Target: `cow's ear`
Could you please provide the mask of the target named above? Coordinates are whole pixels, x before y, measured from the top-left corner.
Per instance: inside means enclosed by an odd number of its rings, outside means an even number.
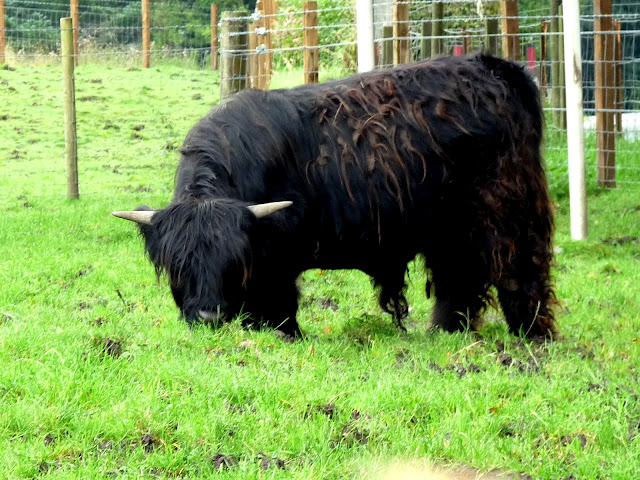
[[[112,215],[116,216],[116,217],[135,222],[139,224],[146,225],[152,225],[152,219],[156,212],[157,211],[151,210],[138,210],[134,211],[118,211],[112,212]]]
[[[279,201],[277,202],[273,202],[261,204],[253,205],[247,207],[257,218],[261,218],[276,212],[290,206],[294,203],[290,201]]]

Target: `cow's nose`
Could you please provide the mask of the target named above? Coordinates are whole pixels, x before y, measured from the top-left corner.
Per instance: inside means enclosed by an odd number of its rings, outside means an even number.
[[[211,323],[216,325],[225,321],[226,319],[226,313],[219,311],[212,311],[200,310],[198,313],[199,317],[207,323]]]

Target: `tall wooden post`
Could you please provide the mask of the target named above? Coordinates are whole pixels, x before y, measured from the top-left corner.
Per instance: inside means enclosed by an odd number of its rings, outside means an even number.
[[[142,0],[142,33],[143,67],[148,69],[150,66],[150,0]]]
[[[540,52],[540,68],[539,77],[541,90],[546,89],[548,82],[547,62],[548,60],[548,30],[549,24],[548,20],[543,20],[541,23]]]
[[[431,44],[431,57],[433,58],[441,55],[443,50],[442,46],[443,44],[444,27],[443,20],[443,3],[439,1],[434,1],[432,4],[432,36],[433,36]]]
[[[75,96],[73,33],[73,21],[71,17],[60,18],[61,38],[61,49],[63,81],[64,111],[66,172],[67,182],[67,198],[79,198],[78,183],[77,150]]]
[[[624,75],[622,59],[623,59],[622,30],[622,22],[618,19],[614,21],[615,33],[615,68],[616,102],[615,110],[616,109],[615,119],[616,129],[618,133],[623,133],[622,118],[622,112],[624,108],[624,93],[623,89],[624,81]]]
[[[318,32],[318,5],[316,1],[308,1],[304,3],[304,13],[303,22],[304,28],[303,32],[304,50],[303,66],[304,74],[304,83],[318,83],[319,79],[319,52],[318,47],[319,43]]]
[[[562,124],[561,98],[563,86],[560,81],[561,73],[560,43],[564,40],[560,32],[559,11],[559,0],[550,0],[550,31],[551,75],[551,100],[553,124],[559,128]]]
[[[0,64],[6,63],[6,45],[5,8],[5,0],[0,0]]]
[[[502,32],[502,40],[503,56],[508,59],[514,61],[519,61],[521,56],[520,53],[519,27],[518,16],[518,7],[517,0],[501,0]]]
[[[421,59],[428,59],[431,55],[431,42],[432,28],[432,24],[430,20],[424,20],[421,24],[420,56]]]
[[[277,5],[276,0],[261,0],[256,3],[256,8],[261,11],[263,18],[263,26],[265,29],[264,44],[266,49],[266,53],[261,54],[259,59],[260,65],[260,85],[261,89],[269,89],[273,68],[272,37],[271,32],[275,24],[275,16],[277,12]],[[257,5],[261,4],[261,10]]]
[[[260,13],[259,18],[254,21],[253,24],[256,33],[255,38],[256,44],[254,57],[249,57],[250,64],[249,67],[250,74],[251,88],[258,89],[267,89],[266,73],[262,70],[266,67],[266,62],[262,57],[266,54],[261,50],[266,49],[265,44],[265,34],[258,34],[259,30],[261,32],[265,31],[264,6],[262,0],[257,0],[256,5],[255,12]]]
[[[409,22],[409,5],[408,0],[394,0],[393,9],[393,58],[394,66],[410,63],[410,45]]]
[[[485,49],[489,52],[494,55],[498,55],[498,18],[485,18],[485,37],[484,41],[485,45]]]
[[[393,66],[393,25],[384,25],[382,31],[382,67],[387,68]]]
[[[73,20],[73,44],[75,64],[77,67],[79,64],[79,56],[78,58],[79,50],[78,46],[79,28],[79,0],[71,0],[70,7],[70,13]]]
[[[229,12],[230,11],[222,12],[221,19],[221,100],[245,88],[247,81],[247,52],[248,42],[246,13],[241,11]]]
[[[599,186],[613,189],[616,185],[615,142],[614,120],[615,96],[614,61],[614,40],[612,16],[612,0],[594,0],[594,45],[595,79],[596,133],[597,148],[598,182]]]
[[[248,54],[247,77],[247,88],[253,88],[255,89],[259,88],[259,56],[257,52],[258,41],[258,37],[256,33],[257,23],[254,21],[248,25]]]
[[[210,8],[211,24],[211,70],[218,70],[218,4],[211,4]]]
[[[558,87],[559,89],[559,101],[557,115],[558,113],[557,125],[560,129],[565,130],[567,129],[566,107],[566,88],[565,69],[564,30],[563,7],[561,4],[558,9],[559,14],[558,25],[560,35],[558,45],[559,79]]]

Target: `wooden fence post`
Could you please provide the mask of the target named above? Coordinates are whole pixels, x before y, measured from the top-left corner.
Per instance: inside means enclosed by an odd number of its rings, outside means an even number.
[[[442,54],[443,48],[443,40],[442,38],[444,34],[443,13],[443,3],[439,1],[434,1],[432,4],[432,31],[431,54],[432,59]]]
[[[5,0],[0,0],[0,65],[6,63],[6,42],[5,5]]]
[[[211,70],[218,70],[218,4],[211,4],[210,8],[211,14]]]
[[[382,32],[382,66],[389,69],[393,64],[393,25],[384,25]]]
[[[67,198],[79,198],[78,183],[77,150],[75,96],[73,29],[73,21],[71,17],[60,18],[61,38],[61,49],[63,81],[64,111],[65,137],[66,176],[67,182]]]
[[[498,28],[498,18],[486,18],[485,23],[485,37],[484,41],[487,51],[494,55],[498,55],[498,37],[499,33]]]
[[[566,96],[565,61],[564,38],[564,30],[563,7],[561,4],[558,9],[559,17],[559,31],[560,35],[558,45],[559,51],[558,55],[559,63],[559,85],[560,89],[559,104],[560,111],[558,112],[559,118],[558,127],[563,130],[567,130],[566,107]]]
[[[259,63],[260,61],[260,89],[269,89],[273,68],[273,56],[272,49],[273,47],[271,31],[275,23],[275,16],[277,12],[277,7],[276,0],[259,0],[262,7],[261,13],[263,17],[263,26],[265,29],[264,44],[266,49],[266,53],[260,54]]]
[[[540,86],[541,90],[545,90],[547,86],[548,82],[547,62],[548,60],[548,44],[547,39],[549,23],[548,20],[542,20],[541,25],[540,50],[540,69],[539,76]]]
[[[262,0],[257,0],[255,12],[260,14],[258,18],[253,23],[255,30],[256,51],[254,56],[250,58],[250,63],[249,67],[252,85],[251,88],[260,89],[266,89],[267,82],[266,73],[262,70],[266,67],[266,62],[263,57],[266,54],[261,50],[263,49],[265,34],[258,34],[258,31],[265,31],[264,6]]]
[[[560,43],[564,40],[560,30],[559,13],[559,0],[550,0],[550,32],[551,64],[551,100],[553,124],[559,128],[562,124],[562,120],[563,113],[561,110],[563,85],[560,81],[561,73]]]
[[[615,68],[616,90],[616,112],[615,116],[616,130],[619,134],[623,132],[622,117],[622,112],[624,108],[624,93],[623,89],[624,79],[624,75],[622,59],[623,59],[622,30],[622,22],[617,18],[614,23],[615,29]]]
[[[507,59],[514,61],[519,61],[521,57],[520,50],[518,11],[518,7],[517,0],[501,0],[502,32],[502,42],[503,56]]]
[[[258,37],[256,33],[258,26],[256,20],[248,25],[248,55],[247,78],[247,88],[259,88],[259,56],[257,53],[258,41]]]
[[[431,42],[432,28],[432,24],[430,20],[424,20],[421,24],[421,29],[420,52],[420,58],[425,59],[430,58],[431,54]]]
[[[394,66],[410,63],[410,45],[409,22],[409,0],[394,0],[393,9],[393,60]]]
[[[615,95],[614,62],[614,41],[612,15],[612,0],[594,0],[594,46],[595,80],[596,132],[598,175],[598,183],[600,187],[615,188],[616,184],[615,139],[614,121]]]
[[[304,51],[303,65],[304,75],[304,84],[314,83],[318,83],[319,79],[319,52],[318,47],[319,43],[318,28],[318,5],[316,1],[308,1],[304,3],[303,31]]]
[[[240,11],[231,12],[227,11],[222,13],[221,20],[221,100],[245,88],[247,81],[247,53],[248,41],[246,12]]]
[[[143,67],[148,69],[150,66],[150,0],[142,0],[142,33]]]
[[[79,56],[78,58],[79,50],[78,46],[79,28],[79,0],[71,0],[70,7],[70,13],[73,20],[73,40],[74,58],[74,62],[77,67],[79,64]]]

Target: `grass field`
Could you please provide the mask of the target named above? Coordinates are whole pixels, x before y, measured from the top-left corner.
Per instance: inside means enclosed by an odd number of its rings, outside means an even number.
[[[352,271],[308,271],[301,279],[300,323],[308,339],[290,344],[270,332],[245,331],[235,322],[218,330],[201,327],[191,330],[179,321],[165,281],[157,283],[132,225],[112,218],[109,212],[145,204],[160,207],[170,200],[178,148],[189,129],[218,99],[219,87],[212,72],[165,67],[148,70],[83,66],[76,73],[81,199],[65,199],[64,145],[59,68],[42,66],[0,71],[0,408],[0,478],[79,478],[372,479],[391,462],[467,466],[486,472],[494,469],[521,474],[518,478],[582,480],[640,478],[640,193],[637,184],[599,193],[590,176],[589,239],[580,243],[570,240],[565,161],[559,137],[547,139],[550,182],[557,203],[557,292],[562,304],[557,316],[564,339],[540,345],[509,336],[497,312],[490,311],[481,333],[447,334],[426,332],[431,301],[423,297],[425,274],[412,264],[408,296],[412,307],[407,334],[399,333],[379,310],[367,277]],[[283,86],[292,80],[284,74],[277,79]]]

